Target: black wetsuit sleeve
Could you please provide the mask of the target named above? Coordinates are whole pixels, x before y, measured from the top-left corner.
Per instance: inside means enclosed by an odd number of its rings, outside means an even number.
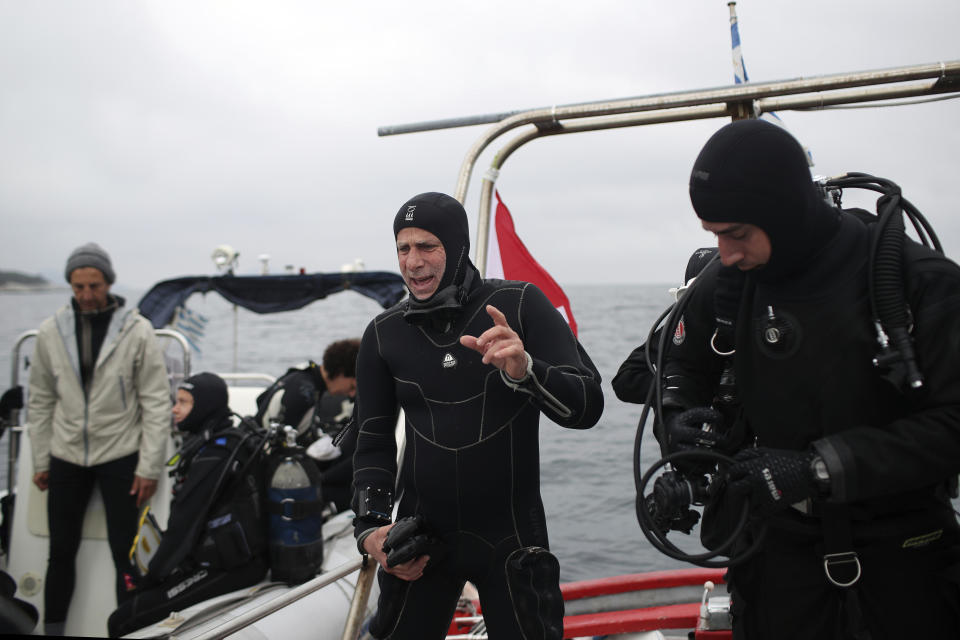
[[[572,333],[566,321],[549,300],[535,285],[526,284],[519,310],[519,334],[533,362],[533,374],[537,384],[524,386],[524,390],[532,394],[542,412],[559,425],[569,428],[586,429],[596,424],[602,414],[604,401],[600,374],[580,342]],[[508,316],[508,322],[517,331],[517,327]]]
[[[644,343],[633,350],[625,361],[620,366],[617,373],[612,380],[612,386],[618,399],[624,402],[642,404],[646,402],[649,389],[655,377],[647,365],[647,343]],[[651,361],[655,361],[656,353],[655,342],[650,354]],[[658,330],[653,337],[655,341],[659,339],[662,330]]]
[[[815,441],[814,446],[826,461],[831,478],[832,499],[846,502],[893,494],[938,484],[960,471],[960,328],[960,267],[945,258],[928,254],[910,263],[910,303],[914,318],[914,343],[919,366],[925,378],[924,388],[909,395],[913,409],[907,415],[880,426],[864,426],[848,429]]]
[[[717,270],[721,264],[716,263],[706,268],[687,291],[681,305],[679,317],[674,314],[670,316],[656,347],[665,351],[662,358],[663,378],[657,383],[662,385],[663,414],[655,424],[654,433],[666,453],[666,444],[661,422],[667,421],[673,413],[696,407],[710,406],[714,398],[723,364],[722,359],[709,347],[715,326],[713,303]]]
[[[147,583],[159,582],[168,577],[192,553],[206,521],[206,513],[211,497],[210,493],[214,488],[230,453],[225,448],[215,445],[208,445],[197,454],[191,464],[187,475],[172,503],[168,524],[156,553],[149,563]]]
[[[353,459],[354,475],[354,510],[359,514],[354,523],[357,534],[377,524],[374,520],[366,519],[360,515],[356,492],[369,488],[392,493],[395,485],[397,448],[395,434],[398,407],[393,376],[381,355],[375,319],[367,328],[362,338],[357,361],[356,429],[357,433],[356,448]]]
[[[322,481],[324,484],[349,485],[352,480],[353,472],[353,456],[356,450],[357,436],[357,430],[351,426],[347,426],[348,432],[344,434],[344,437],[339,445],[341,454],[326,467],[322,472]]]

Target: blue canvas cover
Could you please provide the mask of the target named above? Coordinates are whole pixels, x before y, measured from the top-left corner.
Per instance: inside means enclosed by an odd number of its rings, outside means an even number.
[[[317,273],[310,274],[242,276],[230,275],[208,276],[187,276],[159,282],[146,293],[138,304],[139,311],[158,329],[164,327],[173,319],[175,311],[193,294],[215,291],[232,303],[257,313],[265,314],[298,309],[334,293],[350,289],[374,300],[384,308],[388,308],[403,298],[406,293],[401,276],[396,273],[381,271],[365,272]]]

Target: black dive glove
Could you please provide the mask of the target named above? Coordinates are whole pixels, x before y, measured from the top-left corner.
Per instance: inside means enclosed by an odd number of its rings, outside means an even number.
[[[745,496],[749,501],[753,512],[763,515],[769,515],[787,507],[792,504],[817,495],[818,489],[811,466],[815,454],[811,451],[800,451],[760,448],[751,448],[739,452],[735,457],[735,463],[729,467],[727,490],[735,494]]]
[[[400,518],[387,534],[382,550],[387,554],[387,567],[394,567],[424,555],[429,555],[431,559],[431,566],[437,564],[444,554],[445,548],[441,540],[432,535],[427,529],[423,516],[417,515]]]
[[[716,410],[711,407],[695,407],[669,417],[666,426],[669,452],[687,451],[702,447],[713,449],[722,449],[726,442],[723,416]]]

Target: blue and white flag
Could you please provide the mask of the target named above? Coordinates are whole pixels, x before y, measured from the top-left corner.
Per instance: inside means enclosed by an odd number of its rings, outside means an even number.
[[[732,58],[735,84],[743,84],[749,82],[749,78],[744,64],[738,25],[738,21],[735,9],[736,2],[728,2],[730,14],[730,25],[732,49]],[[760,115],[760,118],[766,120],[771,123],[786,129],[785,125],[779,116],[773,110]],[[813,168],[814,162],[810,151],[806,146],[802,146],[807,156],[808,165]]]
[[[732,59],[733,63],[735,84],[742,84],[749,81],[748,75],[743,60],[737,17],[735,11],[735,3],[732,2],[728,4],[730,11],[730,23],[732,47]]]
[[[204,334],[208,318],[199,313],[193,311],[184,307],[179,307],[173,323],[173,328],[183,334],[192,348],[198,353],[202,353],[197,343],[199,343]]]

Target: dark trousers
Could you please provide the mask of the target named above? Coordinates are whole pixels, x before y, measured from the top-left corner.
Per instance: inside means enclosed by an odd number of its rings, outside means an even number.
[[[108,630],[110,638],[128,634],[147,625],[163,620],[171,611],[180,611],[207,599],[257,584],[267,573],[268,568],[265,558],[257,556],[246,564],[229,570],[202,568],[180,572],[158,585],[134,591],[133,596],[121,604],[108,618]]]
[[[128,553],[136,533],[138,514],[135,495],[129,495],[139,454],[134,454],[99,465],[88,467],[78,466],[51,456],[49,473],[48,518],[50,537],[49,559],[44,588],[44,621],[50,623],[65,622],[76,581],[76,557],[81,541],[83,521],[95,482],[99,485],[107,520],[108,540],[116,571],[116,589],[118,603],[128,597],[123,573],[129,573]]]

